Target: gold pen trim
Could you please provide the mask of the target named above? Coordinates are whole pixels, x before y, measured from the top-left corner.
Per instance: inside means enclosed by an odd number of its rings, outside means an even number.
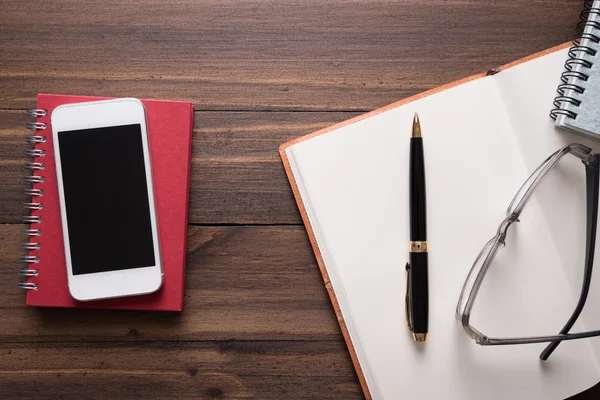
[[[417,253],[428,252],[428,242],[426,241],[410,241],[409,244],[409,252]]]
[[[413,339],[417,342],[425,342],[427,338],[427,334],[425,333],[413,333]]]
[[[413,119],[413,123],[412,127],[411,136],[413,138],[421,138],[422,136],[420,121],[417,113],[415,112]]]
[[[406,263],[405,267],[406,273],[406,284],[405,305],[405,313],[407,325],[410,332],[413,332],[413,328],[411,322],[412,319],[410,311],[410,300],[409,283],[409,279],[408,275],[410,267],[410,263]]]
[[[410,268],[410,264],[406,263],[405,267],[406,271],[406,284],[405,307],[405,313],[407,325],[410,332],[412,333],[413,339],[416,342],[425,342],[427,338],[427,333],[414,333],[412,324],[411,323],[412,317],[410,311],[410,298],[408,273]]]

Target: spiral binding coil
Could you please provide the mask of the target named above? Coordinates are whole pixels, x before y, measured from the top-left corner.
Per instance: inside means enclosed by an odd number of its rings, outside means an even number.
[[[41,223],[43,217],[36,215],[28,215],[23,217],[23,222],[31,225],[30,229],[24,229],[25,235],[29,237],[29,241],[22,243],[21,247],[31,253],[21,257],[21,261],[29,266],[20,269],[19,274],[24,277],[37,277],[40,271],[32,266],[40,262],[40,256],[30,254],[41,249],[41,244],[33,240],[41,235],[41,229],[34,226]],[[34,184],[36,187],[25,189],[24,194],[31,197],[31,201],[22,203],[25,209],[36,210],[43,209],[43,204],[40,200],[44,194],[44,190],[38,186],[44,182],[44,176],[35,173],[45,169],[45,164],[36,160],[25,163],[25,167],[31,171],[31,175],[25,176],[25,182]],[[26,137],[26,142],[34,145],[46,143],[47,137],[40,132],[47,129],[46,123],[36,121],[27,123],[27,128],[36,132],[34,135],[30,135]],[[46,153],[45,150],[33,148],[26,150],[26,155],[33,158],[38,158],[45,157]],[[27,290],[38,290],[38,284],[26,281],[21,281],[16,285],[20,288]],[[27,109],[27,115],[33,117],[43,117],[47,115],[47,111],[42,109]]]
[[[558,96],[554,99],[553,104],[555,108],[550,111],[550,117],[555,120],[560,114],[572,119],[576,119],[579,114],[571,109],[580,106],[581,102],[578,97],[585,92],[585,87],[584,83],[588,80],[589,76],[587,72],[593,66],[593,62],[578,57],[585,55],[596,56],[597,50],[587,44],[591,43],[600,44],[600,36],[584,31],[589,27],[600,30],[600,22],[589,19],[594,15],[600,17],[600,8],[593,7],[593,0],[585,0],[583,9],[580,15],[580,20],[576,27],[577,32],[573,38],[572,45],[569,49],[568,54],[568,58],[564,66],[565,71],[561,75],[561,79],[562,83],[558,85],[557,90]],[[571,105],[570,109],[563,108],[567,103]]]

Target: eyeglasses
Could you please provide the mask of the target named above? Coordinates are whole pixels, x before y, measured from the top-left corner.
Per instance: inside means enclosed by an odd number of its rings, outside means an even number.
[[[569,333],[583,310],[590,288],[594,257],[598,214],[600,163],[600,155],[593,153],[591,149],[583,145],[575,143],[566,146],[557,151],[545,160],[526,181],[508,206],[505,219],[501,222],[496,234],[483,248],[477,257],[467,277],[459,298],[456,310],[456,317],[466,334],[480,345],[511,345],[550,342],[540,355],[540,359],[546,360],[563,340],[570,340],[600,336],[600,330],[577,333]],[[586,174],[586,247],[584,275],[582,289],[575,310],[558,335],[506,338],[492,338],[479,331],[470,324],[470,315],[479,290],[492,262],[496,256],[500,248],[504,246],[507,233],[510,226],[515,222],[519,222],[519,217],[535,189],[551,169],[567,154],[578,157],[584,163]]]

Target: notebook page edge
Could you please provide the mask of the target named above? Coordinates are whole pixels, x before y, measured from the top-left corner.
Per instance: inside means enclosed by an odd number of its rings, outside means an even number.
[[[335,261],[331,256],[326,240],[320,228],[316,214],[310,200],[310,195],[302,177],[301,166],[296,162],[293,146],[285,149],[287,159],[294,184],[298,192],[294,191],[294,195],[298,195],[297,203],[302,205],[302,215],[323,279],[347,345],[350,351],[352,360],[367,400],[374,399],[379,400],[383,398],[361,343],[358,327],[354,323],[344,290],[337,273]],[[348,309],[349,315],[344,315],[344,308]]]

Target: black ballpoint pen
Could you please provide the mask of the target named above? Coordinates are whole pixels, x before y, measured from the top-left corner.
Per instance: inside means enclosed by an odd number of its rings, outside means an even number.
[[[409,244],[410,260],[406,265],[407,277],[406,297],[405,302],[407,323],[415,341],[422,342],[426,341],[428,330],[428,305],[429,301],[428,284],[428,250],[426,228],[426,196],[423,145],[420,122],[416,112],[413,121],[410,149],[409,184],[410,219],[410,240]]]

